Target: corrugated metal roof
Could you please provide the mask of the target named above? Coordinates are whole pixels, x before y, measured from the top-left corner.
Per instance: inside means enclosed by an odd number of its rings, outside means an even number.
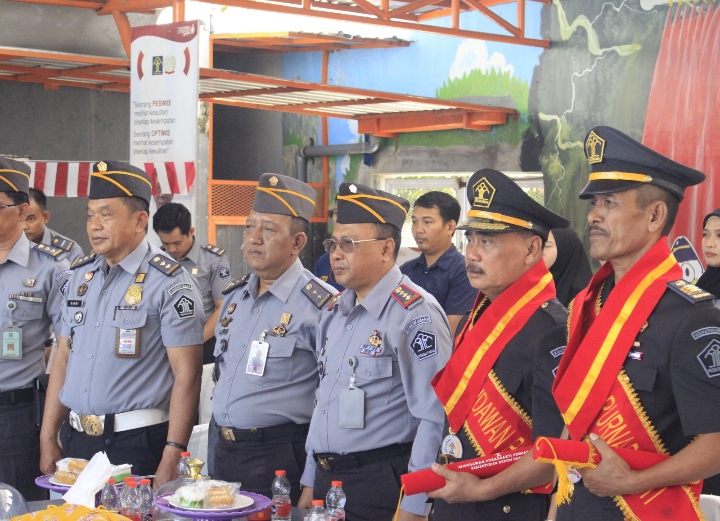
[[[372,127],[377,135],[393,135],[404,132],[449,128],[461,128],[486,130],[493,125],[503,124],[517,113],[514,109],[456,102],[431,98],[306,82],[214,69],[201,69],[199,89],[201,100],[226,105],[340,118],[364,120],[364,128]],[[51,88],[69,86],[129,92],[131,71],[128,60],[0,47],[0,79],[5,80],[41,83]],[[409,120],[400,116],[418,116]],[[393,130],[383,131],[383,125]],[[395,118],[394,122],[388,122],[388,118]]]

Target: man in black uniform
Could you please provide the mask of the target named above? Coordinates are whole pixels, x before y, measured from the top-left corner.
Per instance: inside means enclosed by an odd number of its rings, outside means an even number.
[[[480,291],[471,315],[456,340],[456,348],[446,367],[432,380],[435,390],[448,415],[441,450],[441,460],[455,462],[530,447],[536,436],[556,436],[562,432],[563,422],[551,393],[554,371],[565,344],[566,311],[555,297],[554,282],[543,261],[543,248],[550,228],[567,228],[568,221],[541,206],[504,174],[486,168],[474,174],[468,182],[468,197],[471,207],[466,220],[457,228],[467,230],[466,266],[471,285]],[[435,463],[433,469],[448,480],[446,486],[428,495],[435,498],[435,521],[497,520],[540,521],[546,519],[552,485],[553,469],[533,461],[531,453],[492,478],[482,480],[468,473],[455,472]]]
[[[681,280],[682,272],[666,243],[686,187],[703,182],[705,175],[667,159],[611,127],[595,127],[588,135],[584,147],[593,171],[580,197],[591,201],[589,216],[591,257],[606,262],[571,306],[570,331],[567,349],[560,365],[553,391],[573,441],[589,438],[603,459],[596,469],[584,470],[569,504],[560,506],[557,520],[605,521],[673,519],[699,519],[695,494],[687,485],[720,472],[720,415],[716,414],[720,395],[720,310],[713,307],[713,296]],[[638,451],[672,456],[642,471],[633,471],[612,448],[632,448]],[[585,396],[580,395],[590,378],[593,390]],[[601,368],[592,375],[587,368],[594,362]]]

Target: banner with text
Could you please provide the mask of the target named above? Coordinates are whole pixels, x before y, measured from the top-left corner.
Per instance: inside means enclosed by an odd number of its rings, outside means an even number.
[[[132,163],[178,162],[196,161],[199,64],[198,58],[199,52],[198,21],[191,21],[161,25],[136,27],[132,29],[131,60],[131,86],[130,159]]]

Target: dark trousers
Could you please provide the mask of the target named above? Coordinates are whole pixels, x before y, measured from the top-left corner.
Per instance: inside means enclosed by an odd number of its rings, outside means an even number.
[[[35,478],[41,475],[39,467],[40,461],[39,434],[35,427],[34,410],[32,402],[15,405],[0,406],[0,482],[5,483],[15,488],[28,500],[40,500],[47,499],[47,491],[38,487],[34,483]]]
[[[216,337],[214,336],[204,342],[203,349],[203,365],[208,364],[212,364],[215,362],[214,349],[215,351]]]
[[[63,448],[63,456],[90,460],[97,452],[104,451],[113,465],[127,464],[133,464],[132,473],[141,476],[155,474],[161,460],[167,439],[168,427],[168,422],[146,427],[115,433],[107,429],[103,435],[93,436],[74,430],[66,420],[61,430],[61,441]]]
[[[397,508],[400,494],[400,476],[408,472],[408,464],[411,454],[409,453],[356,468],[333,471],[325,471],[318,465],[316,470],[313,494],[314,499],[320,499],[325,500],[327,493],[331,487],[331,482],[335,480],[343,481],[342,487],[347,499],[345,509],[346,521],[391,521]]]
[[[582,482],[575,484],[573,495],[569,504],[564,504],[558,507],[557,521],[624,521],[625,517],[621,510],[615,505],[614,500],[610,497],[600,497],[593,494],[584,487]]]
[[[307,424],[297,433],[267,440],[253,441],[228,441],[220,434],[215,451],[214,478],[221,480],[240,483],[243,490],[263,495],[272,498],[272,486],[276,470],[284,470],[291,486],[290,496],[292,504],[297,505],[300,495],[300,479],[305,466],[306,456],[305,446],[308,427]]]
[[[492,501],[473,503],[450,504],[437,498],[434,503],[434,521],[546,521],[550,503],[550,496],[543,494],[532,494],[513,493],[498,498]]]

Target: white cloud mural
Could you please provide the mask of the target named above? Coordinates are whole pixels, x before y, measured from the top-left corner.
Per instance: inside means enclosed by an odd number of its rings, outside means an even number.
[[[512,75],[514,71],[513,65],[507,63],[504,55],[495,51],[490,56],[486,42],[478,40],[471,40],[467,39],[460,44],[457,50],[455,58],[451,66],[449,75],[451,79],[461,77],[473,70],[476,69],[486,72],[494,68],[499,71],[508,72]]]

